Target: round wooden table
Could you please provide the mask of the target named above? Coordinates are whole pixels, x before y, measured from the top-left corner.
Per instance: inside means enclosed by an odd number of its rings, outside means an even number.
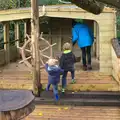
[[[34,101],[34,97],[31,91],[27,90],[0,90],[0,120],[19,120],[25,117],[31,113],[34,109],[35,108]]]

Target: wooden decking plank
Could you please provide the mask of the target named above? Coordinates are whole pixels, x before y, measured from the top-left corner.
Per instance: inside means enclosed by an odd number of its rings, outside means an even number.
[[[118,107],[96,107],[88,106],[90,107],[84,106],[86,107],[80,106],[81,107],[75,106],[61,106],[63,107],[52,105],[49,106],[45,105],[37,105],[33,113],[32,113],[26,118],[23,120],[116,120],[120,119],[120,108]]]

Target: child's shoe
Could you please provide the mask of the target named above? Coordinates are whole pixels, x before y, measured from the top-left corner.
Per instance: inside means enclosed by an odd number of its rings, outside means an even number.
[[[55,100],[58,101],[59,99],[59,97],[57,93],[55,96]]]
[[[50,86],[47,86],[46,89],[46,91],[49,91]]]
[[[63,89],[62,87],[62,93],[66,92],[65,91],[64,87]]]
[[[75,79],[72,79],[72,80],[71,84],[75,84],[76,83]]]
[[[88,70],[92,70],[92,66],[90,65],[87,66]]]
[[[50,87],[50,85],[49,83],[46,87],[46,91],[49,91]]]
[[[83,70],[86,71],[87,71],[87,66],[85,65],[83,65]]]
[[[49,89],[50,88],[46,87],[46,91],[49,91]]]

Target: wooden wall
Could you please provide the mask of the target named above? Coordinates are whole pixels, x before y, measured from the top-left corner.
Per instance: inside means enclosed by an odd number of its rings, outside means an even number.
[[[11,46],[10,49],[10,61],[14,61],[13,62],[17,60],[18,58],[18,54],[16,46]],[[6,57],[6,52],[3,48],[1,51],[0,49],[0,66],[5,65],[6,64],[6,60],[5,55]]]
[[[102,18],[104,19],[97,20],[97,21],[99,25],[99,40],[100,38],[99,45],[100,43],[99,48],[100,64],[100,71],[105,73],[112,74],[112,62],[111,47],[111,39],[116,37],[116,30],[115,32],[116,27],[114,26],[116,26],[115,22],[116,18],[115,20],[116,17],[114,13],[107,13],[102,15],[106,16]],[[108,16],[110,17],[105,17]]]
[[[93,20],[97,22],[99,26],[99,32],[98,36],[99,40],[99,58],[100,68],[100,72],[101,72],[112,75],[112,65],[111,48],[111,39],[116,37],[116,15],[114,11],[104,12],[98,15],[96,15],[86,12],[82,12],[70,9],[69,7],[67,10],[62,9],[60,12],[60,10],[56,11],[49,11],[47,12],[47,16],[51,17],[68,18],[76,19],[77,18],[79,19],[80,18],[82,19]]]
[[[53,49],[53,54],[60,53],[58,52],[62,51],[62,47],[65,42],[70,42],[71,44],[71,39],[70,39],[72,36],[72,19],[60,18],[51,18],[50,22],[49,20],[50,25],[42,25],[40,26],[41,30],[41,32],[47,33],[46,37],[44,36],[51,44],[56,43],[58,44],[54,46]],[[77,44],[77,42],[73,48],[73,52],[77,55],[75,56],[81,56],[81,51]],[[94,21],[90,20],[92,21],[88,20],[84,20],[85,23],[89,25],[89,28],[90,26],[93,31],[94,31]],[[95,45],[96,42],[95,41],[92,49],[92,56],[95,56],[96,54],[96,48],[95,50],[96,46],[95,48],[96,43]],[[48,30],[48,26],[50,30],[49,32]]]
[[[112,74],[113,76],[119,83],[120,85],[120,58],[118,58],[113,47],[111,47],[112,52],[111,50],[112,54],[112,66],[113,66],[112,70]]]

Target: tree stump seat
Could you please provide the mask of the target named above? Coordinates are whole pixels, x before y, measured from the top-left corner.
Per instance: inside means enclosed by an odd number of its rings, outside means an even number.
[[[33,102],[34,101],[34,97],[31,91],[27,90],[0,90],[0,120],[19,120],[27,116],[28,115],[34,110],[35,106]]]

